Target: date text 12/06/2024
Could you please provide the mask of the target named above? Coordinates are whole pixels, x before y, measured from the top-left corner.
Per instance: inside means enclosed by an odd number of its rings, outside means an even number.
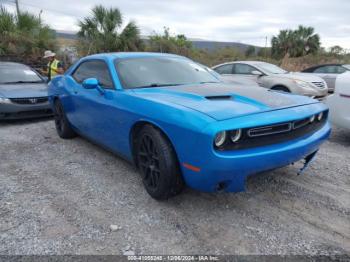
[[[157,256],[143,255],[145,256],[139,255],[141,256],[136,255],[134,256],[128,256],[127,259],[129,261],[218,261],[220,260],[218,256],[206,255],[199,255],[193,256],[195,255],[185,256],[181,255],[175,256],[177,255],[163,256],[161,255]]]

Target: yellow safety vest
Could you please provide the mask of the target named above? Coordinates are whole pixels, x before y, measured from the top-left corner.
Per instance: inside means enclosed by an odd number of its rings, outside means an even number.
[[[51,64],[51,66],[49,61],[48,65],[48,69],[50,73],[50,75],[49,73],[51,79],[57,75],[58,73],[57,74],[58,65],[60,61],[56,59],[54,59]]]

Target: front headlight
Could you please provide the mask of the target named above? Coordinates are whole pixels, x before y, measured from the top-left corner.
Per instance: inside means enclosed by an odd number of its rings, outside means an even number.
[[[233,143],[237,143],[240,139],[242,135],[242,130],[240,129],[236,130],[234,130],[230,132],[230,138]]]
[[[223,132],[220,132],[216,134],[214,142],[216,147],[221,147],[225,143],[227,135],[226,131],[221,131]]]
[[[316,115],[312,115],[314,116],[311,116],[309,120],[310,120],[310,123],[313,123],[315,121],[316,117]]]
[[[6,98],[0,97],[0,104],[9,104],[12,102],[10,100]]]
[[[323,119],[324,113],[322,112],[317,115],[317,120],[320,121]]]
[[[238,130],[222,131],[217,133],[214,139],[214,143],[216,148],[222,148],[222,147],[233,143],[235,144],[239,142],[242,137],[243,133],[242,129],[236,129]]]
[[[304,88],[310,89],[314,89],[312,85],[307,82],[299,80],[297,80],[295,79],[294,81],[299,87]]]

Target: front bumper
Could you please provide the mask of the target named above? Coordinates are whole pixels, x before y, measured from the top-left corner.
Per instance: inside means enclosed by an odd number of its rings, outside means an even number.
[[[242,150],[239,154],[217,153],[207,162],[205,167],[199,172],[188,170],[185,171],[190,174],[186,175],[186,183],[191,187],[202,191],[213,192],[220,189],[229,192],[237,192],[244,191],[246,179],[249,175],[282,167],[291,164],[304,158],[318,150],[321,144],[329,137],[331,130],[328,122],[322,129],[310,136],[294,141],[290,141],[286,143],[263,147],[253,150]]]
[[[308,89],[302,89],[301,93],[306,96],[308,96],[321,101],[325,99],[327,97],[328,93],[328,88],[323,88],[325,89],[316,89],[312,90]]]
[[[180,157],[181,166],[184,179],[187,185],[198,190],[208,192],[214,192],[219,190],[229,192],[237,192],[244,191],[246,178],[250,175],[286,166],[303,159],[318,150],[322,144],[328,139],[331,131],[330,125],[327,121],[320,129],[297,138],[274,144],[244,149],[222,151],[218,151],[213,148],[208,151],[208,144],[209,140],[205,141],[205,137],[199,137],[194,150],[188,150],[190,153]],[[309,110],[305,110],[299,107],[267,113],[261,114],[259,118],[252,116],[243,117],[240,121],[235,120],[231,120],[222,124],[218,129],[224,130],[224,126],[230,126],[230,130],[235,125],[240,128],[244,124],[251,126],[250,121],[254,121],[256,124],[264,122],[267,118],[271,123],[280,119],[287,121],[294,118],[297,113],[302,118],[308,115],[312,112],[317,113],[326,109],[323,104],[320,103],[308,106]],[[189,169],[188,164],[197,169],[193,168]]]
[[[32,105],[24,105],[12,103],[6,104],[0,104],[0,120],[13,120],[20,119],[35,118],[51,116],[53,115],[49,102],[45,102],[45,103],[36,104]]]

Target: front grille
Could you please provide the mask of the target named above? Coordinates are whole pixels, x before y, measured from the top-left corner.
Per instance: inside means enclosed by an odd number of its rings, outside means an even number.
[[[48,97],[33,97],[31,98],[10,98],[11,102],[17,104],[31,105],[36,104],[40,104],[48,102]]]
[[[247,133],[249,137],[255,137],[269,135],[286,132],[290,131],[292,127],[291,123],[285,123],[281,124],[269,126],[266,126],[257,128],[249,129]]]
[[[215,149],[222,151],[244,149],[275,144],[284,142],[299,138],[308,134],[312,134],[323,127],[327,121],[328,115],[328,111],[324,111],[323,116],[321,120],[317,120],[317,116],[311,123],[311,117],[301,119],[290,122],[281,123],[274,125],[256,127],[252,128],[248,128],[242,129],[242,137],[238,142],[234,143],[228,140],[224,146]]]
[[[312,82],[312,84],[321,89],[324,89],[326,87],[324,82]]]

